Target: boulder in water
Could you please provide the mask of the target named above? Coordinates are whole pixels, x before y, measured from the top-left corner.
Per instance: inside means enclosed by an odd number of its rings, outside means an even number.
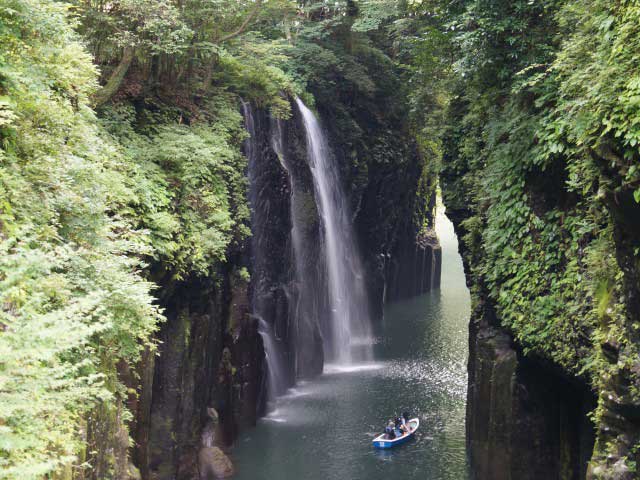
[[[218,447],[204,447],[200,449],[198,456],[200,476],[200,480],[208,480],[228,478],[234,474],[234,468],[232,463],[228,456]]]

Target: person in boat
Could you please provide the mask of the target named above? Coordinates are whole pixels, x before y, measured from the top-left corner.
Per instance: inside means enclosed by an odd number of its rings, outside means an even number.
[[[390,419],[385,429],[386,438],[389,440],[392,440],[396,438],[394,426],[394,422]]]
[[[406,434],[410,432],[406,424],[406,422],[403,416],[402,416],[395,418],[395,428],[399,431],[401,436]]]
[[[407,412],[403,412],[401,417],[402,419],[403,424],[406,429],[407,432],[411,431],[410,430],[410,428],[408,424],[409,420],[409,413]]]
[[[396,416],[394,422],[395,429],[401,432],[402,432],[401,426],[402,428],[402,422],[400,417],[398,416]]]

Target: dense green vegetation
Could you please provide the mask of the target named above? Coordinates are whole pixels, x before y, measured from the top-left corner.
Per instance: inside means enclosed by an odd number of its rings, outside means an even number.
[[[630,405],[640,405],[637,292],[640,267],[640,244],[637,232],[640,196],[640,6],[637,1],[531,0],[504,1],[374,0],[332,2],[273,0],[134,0],[102,1],[3,0],[0,13],[0,478],[37,478],[75,466],[75,474],[93,466],[85,442],[89,413],[99,404],[125,426],[128,419],[123,403],[127,390],[118,370],[137,363],[143,349],[154,349],[154,333],[164,318],[153,296],[158,280],[215,275],[216,266],[242,247],[249,231],[240,97],[285,118],[292,114],[288,96],[300,95],[328,118],[333,135],[341,135],[352,190],[363,189],[369,172],[409,168],[396,154],[404,148],[393,134],[382,131],[382,120],[404,126],[416,138],[421,157],[420,196],[430,198],[441,166],[444,198],[464,234],[466,258],[477,298],[491,300],[501,325],[510,331],[528,355],[542,357],[590,384],[601,400],[593,420],[601,428],[596,458],[616,450],[617,440],[603,430],[608,396]],[[412,221],[429,229],[424,210]],[[398,222],[390,203],[388,222]],[[633,454],[629,454],[628,468],[635,468]]]
[[[95,68],[68,19],[65,5],[52,2],[15,2],[5,2],[0,9],[1,23],[2,64],[0,87],[2,91],[1,158],[1,254],[0,423],[0,466],[3,478],[38,478],[68,462],[83,448],[79,429],[90,405],[98,399],[113,403],[116,362],[135,362],[141,348],[148,344],[161,316],[152,302],[151,286],[141,274],[141,255],[148,254],[149,243],[121,212],[135,197],[120,167],[123,161],[116,146],[99,127],[88,103],[96,84]]]
[[[94,59],[116,57],[122,44],[109,45],[103,37],[121,42],[109,29],[120,32],[151,60],[164,53],[180,51],[188,35],[170,7],[164,17],[152,18],[149,13],[159,11],[157,2],[126,2],[109,6],[119,13],[99,15],[86,4],[73,6],[56,2],[19,0],[2,3],[0,34],[2,66],[0,70],[1,247],[0,427],[0,468],[3,478],[38,478],[89,455],[83,453],[87,413],[98,402],[126,421],[120,405],[126,389],[116,373],[120,365],[135,364],[145,346],[153,348],[153,334],[163,317],[154,302],[148,264],[158,265],[175,278],[190,273],[204,273],[225,256],[228,245],[247,235],[244,170],[240,144],[245,135],[234,99],[221,88],[202,100],[204,106],[184,120],[186,108],[163,102],[155,95],[143,101],[142,107],[122,102],[104,108],[98,119],[90,107],[101,102]],[[148,23],[143,28],[133,20],[131,8]],[[160,32],[166,32],[172,41],[165,43]],[[93,59],[85,45],[95,46]]]
[[[524,1],[520,2],[471,2],[458,12],[448,11],[457,58],[445,133],[443,181],[445,200],[461,221],[468,264],[471,270],[477,299],[487,299],[494,307],[500,324],[512,332],[526,354],[549,360],[572,376],[582,377],[598,394],[599,402],[593,418],[599,435],[592,465],[594,474],[603,473],[595,467],[607,454],[629,456],[626,468],[635,470],[637,448],[620,447],[623,443],[640,441],[630,429],[628,439],[621,443],[619,429],[610,425],[611,410],[639,404],[637,310],[638,237],[631,224],[638,218],[640,197],[638,133],[638,58],[632,53],[639,40],[637,2]]]

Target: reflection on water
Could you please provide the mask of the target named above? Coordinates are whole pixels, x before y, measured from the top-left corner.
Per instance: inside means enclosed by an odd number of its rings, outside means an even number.
[[[374,347],[375,362],[345,367],[327,364],[323,377],[300,383],[279,400],[276,409],[240,437],[233,453],[238,479],[265,480],[309,479],[370,480],[398,477],[405,479],[462,480],[467,478],[464,427],[466,385],[467,331],[470,303],[452,224],[442,214],[438,215],[437,228],[443,250],[442,288],[418,298],[390,305],[377,333],[380,340]],[[383,451],[372,449],[371,441],[382,429],[389,417],[404,411],[420,418],[421,425],[414,440],[395,449]]]

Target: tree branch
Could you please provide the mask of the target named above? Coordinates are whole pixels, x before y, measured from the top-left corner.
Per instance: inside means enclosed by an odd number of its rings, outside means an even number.
[[[259,10],[263,0],[255,0],[255,3],[251,10],[240,26],[234,31],[221,37],[214,42],[220,44],[233,38],[243,33],[255,17]],[[213,74],[218,57],[216,53],[213,53],[211,60],[205,72],[202,84],[202,92],[207,91],[209,88],[212,80]]]
[[[224,36],[217,40],[217,43],[222,43],[235,37],[241,34],[245,30],[256,15],[262,3],[262,0],[255,0],[255,4],[245,19],[239,27],[234,31]]]
[[[105,103],[116,93],[120,86],[133,60],[135,51],[134,46],[126,46],[124,49],[122,58],[117,66],[111,74],[105,85],[95,94],[94,98],[95,106],[98,107]]]

